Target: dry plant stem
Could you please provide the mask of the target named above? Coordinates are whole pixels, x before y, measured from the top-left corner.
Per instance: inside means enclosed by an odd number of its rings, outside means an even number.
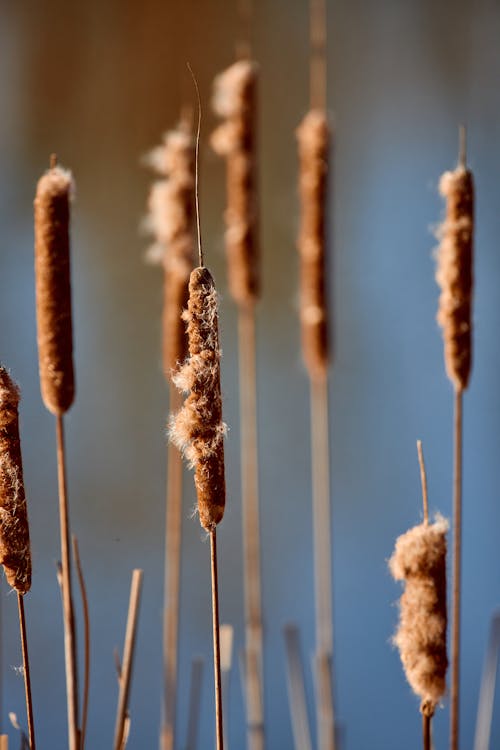
[[[76,632],[72,591],[70,547],[69,515],[67,493],[66,468],[63,416],[59,413],[56,417],[57,455],[59,498],[60,533],[61,545],[61,583],[63,606],[65,658],[69,743],[69,750],[79,750],[80,745],[78,723],[78,682],[76,648]]]
[[[123,746],[123,741],[127,716],[127,711],[130,689],[138,619],[143,573],[141,569],[135,569],[132,575],[129,605],[124,646],[121,672],[119,686],[119,695],[115,729],[114,746],[114,750],[120,750]]]
[[[203,658],[196,658],[192,660],[191,673],[191,679],[189,700],[187,736],[185,750],[197,750],[200,718],[201,695],[204,663]]]
[[[332,600],[330,490],[329,472],[328,381],[326,376],[323,378],[311,379],[311,434],[313,501],[313,537],[315,593],[316,649],[316,693],[319,746],[320,750],[334,750],[335,744],[332,667],[333,651]]]
[[[450,705],[450,744],[451,750],[459,750],[459,721],[460,677],[459,667],[460,655],[461,565],[462,508],[462,391],[457,389],[455,393],[454,414],[454,468],[453,491],[453,573],[452,596],[451,668]]]
[[[432,717],[422,713],[422,721],[423,743],[423,750],[431,750],[432,746],[431,737],[431,725]]]
[[[306,694],[304,680],[304,676],[300,651],[300,635],[297,625],[290,624],[283,628],[285,642],[287,665],[287,677],[290,713],[293,731],[295,750],[312,750],[309,723],[307,712]]]
[[[255,307],[240,305],[238,317],[241,435],[240,447],[241,455],[242,511],[244,562],[244,590],[246,633],[246,659],[245,676],[246,688],[248,743],[250,750],[256,750],[264,747],[263,678],[263,643],[261,587],[260,536],[259,509],[257,426],[255,332]]]
[[[310,47],[311,51],[310,60],[310,96],[311,108],[325,110],[326,108],[326,75],[327,71],[326,58],[326,9],[325,0],[310,0]]]
[[[164,705],[162,735],[162,750],[172,750],[175,746],[175,732],[177,680],[180,575],[181,563],[182,507],[182,456],[173,444],[169,443],[167,449],[166,523],[165,534],[164,612],[163,637],[164,679]],[[170,410],[177,411],[181,403],[181,397],[175,386],[170,384]]]
[[[493,617],[491,622],[489,639],[487,651],[481,679],[474,745],[474,750],[489,750],[493,715],[495,699],[495,694],[500,648],[500,613],[497,612]]]
[[[73,551],[77,573],[81,597],[84,623],[84,672],[83,695],[82,715],[80,731],[80,750],[84,750],[88,712],[89,693],[90,677],[90,619],[87,592],[81,562],[77,537],[72,535]]]
[[[428,524],[429,517],[428,504],[428,499],[427,480],[424,461],[422,445],[420,439],[417,443],[417,447],[420,471],[422,489],[423,509],[424,523]]]
[[[29,744],[30,750],[35,750],[35,737],[34,726],[33,709],[31,687],[30,670],[28,652],[28,646],[23,594],[17,593],[18,603],[19,619],[22,650],[25,693],[28,726]]]
[[[213,636],[214,676],[215,698],[216,728],[216,746],[217,750],[223,750],[224,745],[223,738],[223,715],[222,694],[221,675],[220,652],[219,600],[218,593],[217,547],[216,534],[216,527],[214,526],[210,533],[211,570],[212,592]]]
[[[0,750],[8,750],[8,735],[0,735]]]

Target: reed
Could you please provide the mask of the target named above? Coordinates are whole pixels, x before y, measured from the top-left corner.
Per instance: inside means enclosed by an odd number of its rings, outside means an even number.
[[[8,583],[17,593],[20,630],[23,660],[23,668],[30,749],[35,750],[35,737],[26,623],[23,597],[30,590],[32,566],[29,529],[24,484],[19,429],[18,407],[20,398],[19,390],[4,367],[0,367],[0,562],[3,566]]]
[[[438,233],[439,241],[436,279],[441,289],[437,319],[443,331],[445,362],[446,370],[454,389],[453,453],[454,457],[453,482],[453,575],[452,592],[450,722],[450,750],[459,750],[460,666],[460,643],[462,508],[463,393],[469,382],[472,358],[472,323],[471,319],[473,280],[472,262],[473,258],[474,190],[472,173],[466,167],[465,129],[460,130],[460,145],[459,166],[452,172],[445,172],[440,181],[440,191],[446,202],[446,215]]]
[[[79,750],[80,745],[76,640],[76,630],[72,591],[69,512],[67,489],[63,416],[72,404],[74,397],[74,374],[73,370],[69,236],[70,202],[73,190],[73,181],[70,173],[57,165],[57,160],[53,155],[50,169],[38,182],[34,204],[35,214],[35,263],[37,330],[41,392],[46,408],[56,416],[56,429],[61,551],[61,584],[63,603],[67,702],[68,718],[69,750]]]

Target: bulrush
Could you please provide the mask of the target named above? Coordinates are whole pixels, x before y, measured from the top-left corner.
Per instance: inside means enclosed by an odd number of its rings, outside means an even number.
[[[31,587],[31,558],[29,530],[24,485],[18,421],[19,390],[4,367],[0,367],[0,561],[4,568],[8,583],[20,594],[25,594]]]
[[[257,68],[256,63],[246,60],[240,60],[218,75],[214,82],[213,109],[224,121],[212,135],[211,143],[215,151],[227,160],[226,248],[228,267],[228,277],[230,293],[238,305],[254,305],[259,293],[258,250],[258,224],[255,177],[255,131]]]
[[[69,239],[69,207],[73,186],[71,173],[56,165],[53,159],[51,168],[39,179],[34,203],[35,215],[35,260],[37,327],[40,377],[42,397],[47,408],[56,415],[61,415],[68,410],[74,400],[74,386],[70,272]]]
[[[223,441],[226,429],[222,419],[222,405],[220,385],[220,351],[218,331],[218,302],[214,281],[207,268],[200,266],[192,271],[189,283],[189,303],[183,317],[187,324],[189,348],[189,357],[173,378],[179,390],[189,393],[181,410],[170,421],[170,436],[182,451],[195,471],[195,484],[197,492],[200,523],[208,531],[213,531],[223,517],[225,504],[224,451]]]
[[[326,378],[328,364],[328,335],[327,328],[328,318],[326,288],[325,257],[325,227],[329,130],[326,113],[318,109],[312,109],[306,115],[297,131],[300,165],[300,177],[299,184],[301,203],[301,220],[299,240],[300,268],[300,309],[303,357],[311,379]]]

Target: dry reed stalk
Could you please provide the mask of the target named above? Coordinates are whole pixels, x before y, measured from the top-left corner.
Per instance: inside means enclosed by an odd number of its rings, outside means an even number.
[[[238,307],[239,370],[240,384],[242,513],[246,634],[245,677],[246,681],[247,729],[249,747],[255,750],[264,746],[262,605],[261,598],[260,544],[256,379],[255,346],[255,308],[259,293],[258,220],[256,188],[256,107],[257,65],[246,58],[232,65],[215,79],[213,103],[215,112],[225,120],[212,135],[212,144],[215,151],[226,159],[227,169],[226,249],[229,289]],[[248,45],[241,53],[248,54],[250,49]]]
[[[228,728],[229,702],[230,680],[232,666],[233,652],[233,643],[234,631],[233,626],[226,624],[220,625],[220,641],[221,663],[221,677],[224,721],[223,728],[224,748],[228,750],[229,745],[228,740]]]
[[[8,750],[9,743],[8,742],[8,735],[0,735],[0,750]]]
[[[147,226],[154,237],[154,243],[148,251],[148,258],[162,264],[164,272],[163,336],[163,371],[169,383],[169,403],[171,411],[177,411],[180,405],[178,392],[169,379],[179,362],[183,361],[187,352],[187,338],[181,315],[188,301],[188,285],[194,252],[193,221],[194,216],[195,154],[194,144],[187,117],[176,129],[167,133],[161,146],[153,150],[148,161],[163,178],[153,184],[149,197]],[[175,746],[176,720],[179,608],[182,520],[182,459],[177,450],[170,445],[167,449],[167,467],[165,535],[163,650],[164,672],[164,691],[161,742],[162,750],[172,750]]]
[[[140,601],[143,575],[143,571],[139,569],[134,569],[132,574],[129,604],[123,653],[123,658],[119,676],[119,693],[114,740],[114,750],[121,750],[124,746],[127,721],[128,705],[132,674]]]
[[[448,522],[438,514],[434,523],[429,525],[426,475],[420,440],[417,444],[421,472],[424,515],[423,523],[412,528],[397,539],[394,552],[389,562],[389,567],[394,579],[405,581],[405,589],[400,600],[400,617],[398,630],[392,641],[398,648],[406,677],[413,690],[421,699],[421,706],[424,750],[431,750],[431,723],[436,707],[446,691],[446,673],[448,665],[446,638],[447,620],[446,595],[446,537]]]
[[[310,733],[303,668],[300,650],[300,633],[298,627],[294,624],[289,624],[284,627],[283,631],[286,649],[287,669],[287,678],[289,705],[293,731],[295,750],[312,750],[312,745]]]
[[[500,613],[496,612],[492,617],[487,649],[481,678],[474,743],[474,750],[489,750],[493,715],[500,648]]]
[[[3,566],[8,583],[17,593],[20,631],[23,661],[23,669],[30,750],[35,750],[35,742],[33,710],[26,624],[23,597],[31,588],[31,554],[29,528],[24,485],[19,429],[18,407],[20,398],[19,390],[4,367],[0,367],[0,562]]]
[[[38,182],[35,200],[35,262],[37,329],[41,391],[46,408],[56,416],[56,429],[62,576],[62,588],[68,718],[69,750],[79,750],[80,743],[78,723],[78,688],[75,620],[72,594],[69,513],[67,491],[63,415],[71,406],[74,396],[74,379],[72,353],[71,299],[69,245],[69,207],[73,186],[71,174],[58,166],[53,155],[50,169]]]
[[[84,750],[85,743],[88,711],[90,680],[90,618],[87,591],[81,561],[77,537],[73,534],[72,538],[73,548],[73,552],[81,596],[84,626],[84,669],[83,692],[82,717],[80,731],[80,750]]]
[[[472,357],[472,306],[473,268],[474,189],[472,173],[466,167],[465,129],[461,128],[459,165],[454,171],[445,173],[440,180],[440,191],[446,201],[446,215],[438,233],[439,241],[436,279],[441,289],[437,319],[443,331],[446,372],[454,387],[454,427],[453,514],[453,560],[450,712],[450,750],[459,750],[460,656],[461,564],[462,514],[462,457],[463,429],[462,422],[463,394],[469,382]]]
[[[204,662],[203,658],[197,657],[192,659],[191,670],[187,730],[187,737],[185,746],[185,750],[197,750],[198,744],[198,738],[200,721],[201,699],[202,686],[203,678]]]

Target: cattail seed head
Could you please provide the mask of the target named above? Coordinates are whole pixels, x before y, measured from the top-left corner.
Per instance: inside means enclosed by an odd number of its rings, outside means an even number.
[[[3,566],[9,585],[21,594],[25,594],[31,587],[31,556],[29,530],[23,476],[18,420],[19,391],[5,368],[0,367],[0,562]]]
[[[321,379],[326,377],[328,365],[328,317],[326,283],[326,254],[325,250],[327,182],[329,131],[326,115],[322,110],[310,110],[297,130],[300,166],[300,177],[299,184],[301,204],[301,220],[298,246],[300,257],[300,312],[302,335],[302,348],[304,361],[311,379]]]
[[[35,267],[38,347],[39,353],[39,366],[42,397],[47,409],[59,416],[68,410],[74,400],[74,386],[70,272],[69,235],[69,207],[73,186],[71,173],[55,165],[39,179],[34,203],[35,215]]]
[[[195,481],[201,525],[208,531],[213,530],[223,517],[225,504],[224,448],[223,441],[226,429],[222,419],[222,404],[220,384],[220,352],[218,329],[218,303],[214,280],[206,267],[197,267],[190,275],[188,308],[183,317],[187,322],[189,357],[173,378],[179,390],[189,393],[182,408],[170,421],[170,436],[182,451],[195,471]]]
[[[421,699],[421,711],[431,717],[446,689],[445,677],[448,664],[446,644],[447,613],[446,606],[446,534],[449,523],[439,515],[433,524],[424,523],[414,527],[397,539],[394,552],[389,562],[389,568],[395,580],[405,581],[405,590],[400,599],[400,623],[393,641],[399,650],[406,677],[413,690]]]
[[[445,363],[447,374],[457,391],[462,391],[467,387],[470,375],[472,356],[472,326],[471,317],[473,274],[472,270],[473,248],[474,192],[472,173],[461,164],[452,172],[445,172],[441,178],[439,187],[441,195],[446,199],[446,215],[438,233],[439,241],[436,280],[441,289],[437,319],[443,330]]]
[[[255,303],[259,294],[258,243],[258,224],[255,169],[256,159],[256,139],[255,135],[257,71],[256,63],[241,59],[215,78],[214,85],[213,106],[215,113],[225,120],[212,135],[211,143],[216,153],[226,158],[227,168],[226,251],[230,292],[237,304],[247,306]]]
[[[167,133],[161,146],[153,150],[148,160],[151,166],[164,177],[152,185],[148,203],[147,227],[155,241],[148,252],[148,259],[163,264],[164,272],[163,339],[163,373],[168,377],[179,362],[183,361],[187,352],[187,338],[181,315],[188,301],[188,282],[193,263],[194,246],[193,223],[195,150],[193,139],[187,128],[181,124],[177,129]]]

